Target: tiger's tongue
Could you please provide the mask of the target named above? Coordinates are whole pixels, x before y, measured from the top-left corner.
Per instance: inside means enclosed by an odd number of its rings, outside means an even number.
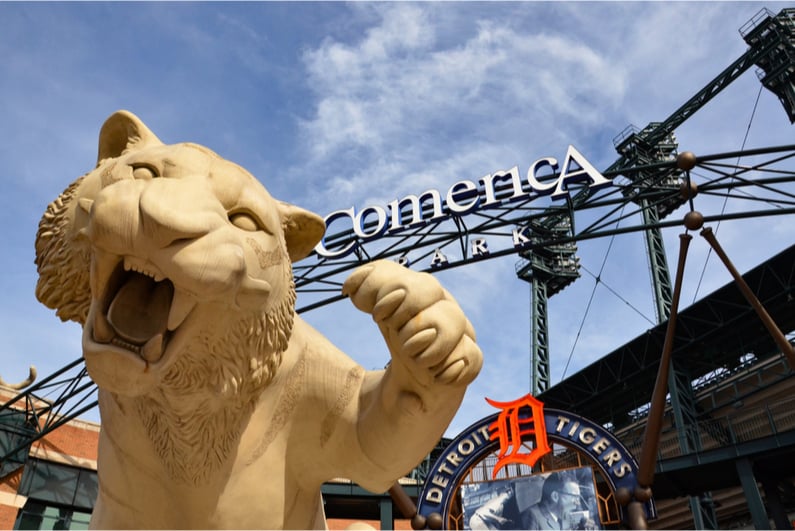
[[[172,283],[168,281],[156,282],[148,276],[137,274],[132,274],[129,280],[123,285],[110,304],[107,315],[108,321],[120,337],[125,340],[138,345],[142,345],[158,334],[166,334],[168,317],[174,293],[174,288]]]

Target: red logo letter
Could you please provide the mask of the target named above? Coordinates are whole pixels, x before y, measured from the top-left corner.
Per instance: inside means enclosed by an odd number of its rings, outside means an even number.
[[[501,468],[510,463],[524,463],[531,467],[536,463],[539,458],[551,451],[548,441],[543,412],[543,403],[538,400],[530,394],[519,399],[504,403],[486,399],[489,404],[502,410],[496,421],[489,426],[490,440],[498,439],[500,446],[497,462],[492,473],[492,479],[496,479],[497,473]],[[528,453],[523,451],[522,443],[524,438],[533,441],[533,449]]]

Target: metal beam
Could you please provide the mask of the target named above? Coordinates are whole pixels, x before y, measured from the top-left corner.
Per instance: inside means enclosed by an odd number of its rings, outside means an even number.
[[[749,509],[755,529],[761,530],[770,528],[769,522],[762,497],[755,477],[753,471],[753,463],[748,459],[740,459],[736,461],[736,466],[741,485],[747,501]]]

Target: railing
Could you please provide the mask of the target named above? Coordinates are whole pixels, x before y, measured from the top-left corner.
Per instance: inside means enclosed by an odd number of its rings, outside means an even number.
[[[735,414],[700,421],[690,428],[701,443],[701,452],[755,440],[790,431],[795,429],[795,397],[781,400],[775,403],[762,406],[755,406],[741,409]],[[669,427],[661,432],[658,459],[662,460],[685,455],[680,446],[676,427]],[[634,455],[639,455],[643,439],[643,429],[636,429],[629,433],[617,435]]]

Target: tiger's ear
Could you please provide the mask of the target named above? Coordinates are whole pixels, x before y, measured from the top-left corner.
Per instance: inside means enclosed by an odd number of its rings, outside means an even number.
[[[292,262],[296,262],[308,256],[323,236],[326,228],[324,220],[318,215],[289,203],[279,202],[278,207],[287,246],[288,253]]]
[[[104,159],[117,157],[126,152],[154,145],[163,145],[159,139],[136,115],[124,110],[120,110],[111,115],[102,126],[99,137],[97,165]]]

